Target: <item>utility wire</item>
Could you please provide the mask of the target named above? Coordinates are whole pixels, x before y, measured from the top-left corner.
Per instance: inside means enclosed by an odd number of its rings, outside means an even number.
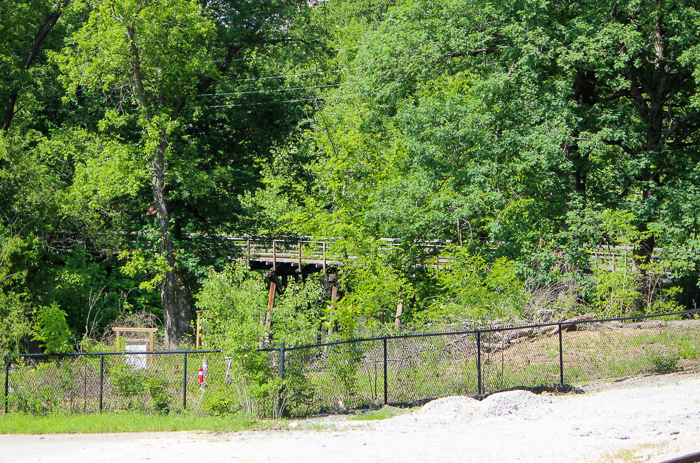
[[[266,105],[289,104],[301,102],[318,101],[332,99],[349,99],[356,96],[361,96],[368,95],[365,93],[354,93],[356,94],[351,94],[339,96],[321,97],[298,99],[275,101],[247,103],[205,106],[211,109],[236,107],[249,106]],[[72,112],[75,110],[65,109],[56,109],[52,111],[63,112]]]
[[[300,99],[287,100],[266,102],[250,103],[233,104],[227,105],[222,105],[208,106],[208,108],[216,109],[217,108],[225,108],[247,106],[251,106],[273,104],[284,104],[301,102],[316,101],[330,99],[348,99],[357,96],[367,95],[364,93],[353,94],[340,96],[323,97]]]
[[[277,92],[293,90],[310,89],[315,89],[345,85],[358,82],[346,82],[339,84],[331,84],[319,86],[313,86],[286,88],[269,90],[246,91],[240,92],[213,93],[207,94],[199,94],[196,96],[204,97],[224,95],[249,94],[254,93],[260,93]],[[235,82],[254,81],[273,79],[279,79],[291,77],[297,77],[317,75],[332,73],[338,73],[360,69],[359,67],[340,70],[336,70],[310,73],[291,75],[281,75],[256,78],[236,79]],[[104,98],[104,95],[82,95],[81,98],[86,99],[100,99]],[[56,95],[52,98],[61,99],[64,97],[60,95]]]
[[[339,70],[326,71],[309,73],[298,74],[286,75],[268,76],[255,78],[250,78],[236,79],[235,81],[237,82],[254,81],[272,79],[277,79],[293,77],[298,77],[315,75],[319,75],[331,73],[340,73],[348,71],[357,70],[361,68],[357,67],[355,68],[351,68]]]
[[[332,84],[316,86],[296,87],[291,87],[278,89],[264,90],[249,91],[233,92],[219,93],[207,94],[199,94],[198,96],[204,97],[236,95],[248,94],[269,93],[289,91],[295,90],[314,89],[336,87],[343,85],[353,84],[358,82],[345,82],[347,83],[336,84]]]
[[[348,47],[332,49],[329,49],[329,51],[342,51],[346,50],[363,48],[367,48],[367,45],[360,45],[358,46]],[[258,56],[254,57],[250,57],[234,59],[231,61],[236,62],[252,61],[259,58]]]

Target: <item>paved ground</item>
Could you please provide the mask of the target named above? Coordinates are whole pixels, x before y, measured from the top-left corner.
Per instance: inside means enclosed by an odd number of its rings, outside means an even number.
[[[626,380],[583,387],[588,393],[562,396],[538,396],[521,391],[496,394],[481,402],[462,397],[448,398],[433,402],[420,409],[390,419],[373,422],[350,420],[344,415],[289,423],[289,429],[230,433],[199,432],[83,435],[0,436],[0,462],[76,462],[106,463],[143,461],[168,463],[217,462],[359,462],[486,462],[539,461],[544,462],[659,461],[700,450],[700,376],[678,374]]]

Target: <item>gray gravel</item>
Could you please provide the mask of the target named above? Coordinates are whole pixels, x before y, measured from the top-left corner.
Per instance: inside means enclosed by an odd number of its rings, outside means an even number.
[[[660,461],[700,450],[700,377],[696,375],[666,375],[584,386],[585,394],[553,395],[538,396],[524,391],[513,391],[495,394],[481,402],[465,397],[448,397],[431,402],[420,408],[383,421],[358,421],[339,416],[291,422],[287,430],[230,433],[187,432],[150,434],[35,436],[0,436],[0,462],[45,462],[88,461],[94,463],[146,461],[168,463],[201,461],[264,462],[424,462],[493,462],[532,461],[545,462]]]

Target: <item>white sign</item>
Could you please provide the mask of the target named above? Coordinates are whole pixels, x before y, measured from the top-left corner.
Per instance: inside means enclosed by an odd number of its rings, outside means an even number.
[[[126,354],[125,359],[126,363],[131,366],[135,370],[140,370],[147,369],[147,354]],[[148,344],[146,343],[135,343],[126,345],[126,352],[147,352]]]

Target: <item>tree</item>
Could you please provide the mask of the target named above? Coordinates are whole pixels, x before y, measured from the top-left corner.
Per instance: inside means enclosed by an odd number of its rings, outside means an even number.
[[[341,74],[340,89],[332,88],[305,141],[316,156],[305,171],[315,173],[314,196],[281,207],[279,202],[270,207],[286,228],[300,233],[351,239],[360,242],[387,236],[402,239],[404,257],[414,255],[416,240],[441,239],[468,246],[490,261],[500,256],[520,260],[519,276],[549,273],[556,279],[563,267],[581,270],[587,263],[586,245],[621,244],[603,222],[607,213],[627,217],[634,236],[635,265],[644,272],[656,246],[689,250],[674,254],[678,277],[697,269],[698,189],[698,70],[699,16],[692,1],[645,1],[631,3],[603,0],[575,2],[421,0],[400,2],[374,16],[372,24],[349,18],[353,7],[367,2],[330,2],[325,7],[329,16],[343,18],[333,39],[354,50],[337,56],[336,67],[353,71]],[[435,282],[407,270],[413,286],[434,289],[418,293],[424,297],[434,295]],[[270,184],[279,185],[285,180],[271,173]],[[415,263],[404,259],[402,269],[415,269]],[[268,197],[260,196],[263,203],[271,205]]]
[[[138,148],[144,163],[143,168],[149,173],[154,207],[157,219],[161,251],[169,266],[163,278],[161,292],[167,343],[175,343],[179,334],[190,324],[191,314],[189,290],[178,267],[172,235],[170,213],[167,202],[166,189],[169,156],[180,113],[196,91],[198,79],[213,76],[215,72],[205,44],[214,31],[214,26],[196,2],[173,0],[161,2],[107,0],[94,2],[87,21],[70,39],[71,46],[55,57],[65,75],[69,91],[74,97],[81,85],[90,90],[104,90],[120,94],[124,112],[108,111],[103,122],[105,128],[133,124],[137,129],[134,139],[122,141]]]
[[[369,91],[382,113],[401,122],[414,159],[440,182],[452,182],[457,192],[471,196],[478,187],[487,204],[497,211],[491,223],[481,221],[487,238],[523,246],[526,253],[567,229],[567,212],[604,208],[633,212],[642,237],[635,245],[639,262],[648,261],[656,242],[673,245],[680,236],[691,237],[695,232],[694,225],[680,232],[677,223],[689,223],[679,213],[678,199],[696,176],[698,136],[697,79],[698,14],[691,1],[644,1],[626,5],[615,1],[561,2],[523,2],[479,1],[470,3],[446,1],[435,4],[406,3],[392,12],[374,37],[364,63]]]
[[[70,0],[32,0],[24,2],[17,0],[5,2],[0,6],[0,15],[4,19],[0,24],[0,35],[4,36],[3,42],[0,46],[0,77],[0,102],[4,102],[4,108],[2,124],[2,132],[7,132],[10,128],[17,111],[16,106],[21,93],[31,89],[35,80],[41,76],[32,75],[31,69],[41,54],[42,46],[68,5]]]
[[[161,296],[167,341],[172,344],[191,327],[192,312],[192,286],[200,256],[212,248],[212,235],[225,233],[237,218],[236,195],[257,182],[255,164],[268,152],[271,144],[296,124],[285,117],[289,112],[266,109],[261,117],[251,117],[251,111],[237,107],[256,103],[209,102],[221,92],[229,101],[241,94],[256,93],[268,104],[288,96],[261,91],[241,92],[239,82],[258,79],[241,79],[240,74],[259,70],[258,59],[265,51],[281,55],[285,45],[307,47],[314,35],[300,37],[293,19],[304,18],[304,8],[295,3],[239,5],[226,1],[207,4],[206,9],[195,1],[169,0],[164,2],[106,0],[87,3],[87,20],[72,36],[63,52],[53,56],[64,74],[64,81],[72,98],[78,102],[80,92],[102,93],[107,101],[114,102],[98,125],[103,137],[123,145],[122,151],[140,156],[141,167],[132,171],[137,177],[139,171],[149,173],[151,201],[145,206],[155,213],[159,249],[168,266],[161,283]],[[135,223],[148,230],[148,218],[142,215],[131,217]]]

